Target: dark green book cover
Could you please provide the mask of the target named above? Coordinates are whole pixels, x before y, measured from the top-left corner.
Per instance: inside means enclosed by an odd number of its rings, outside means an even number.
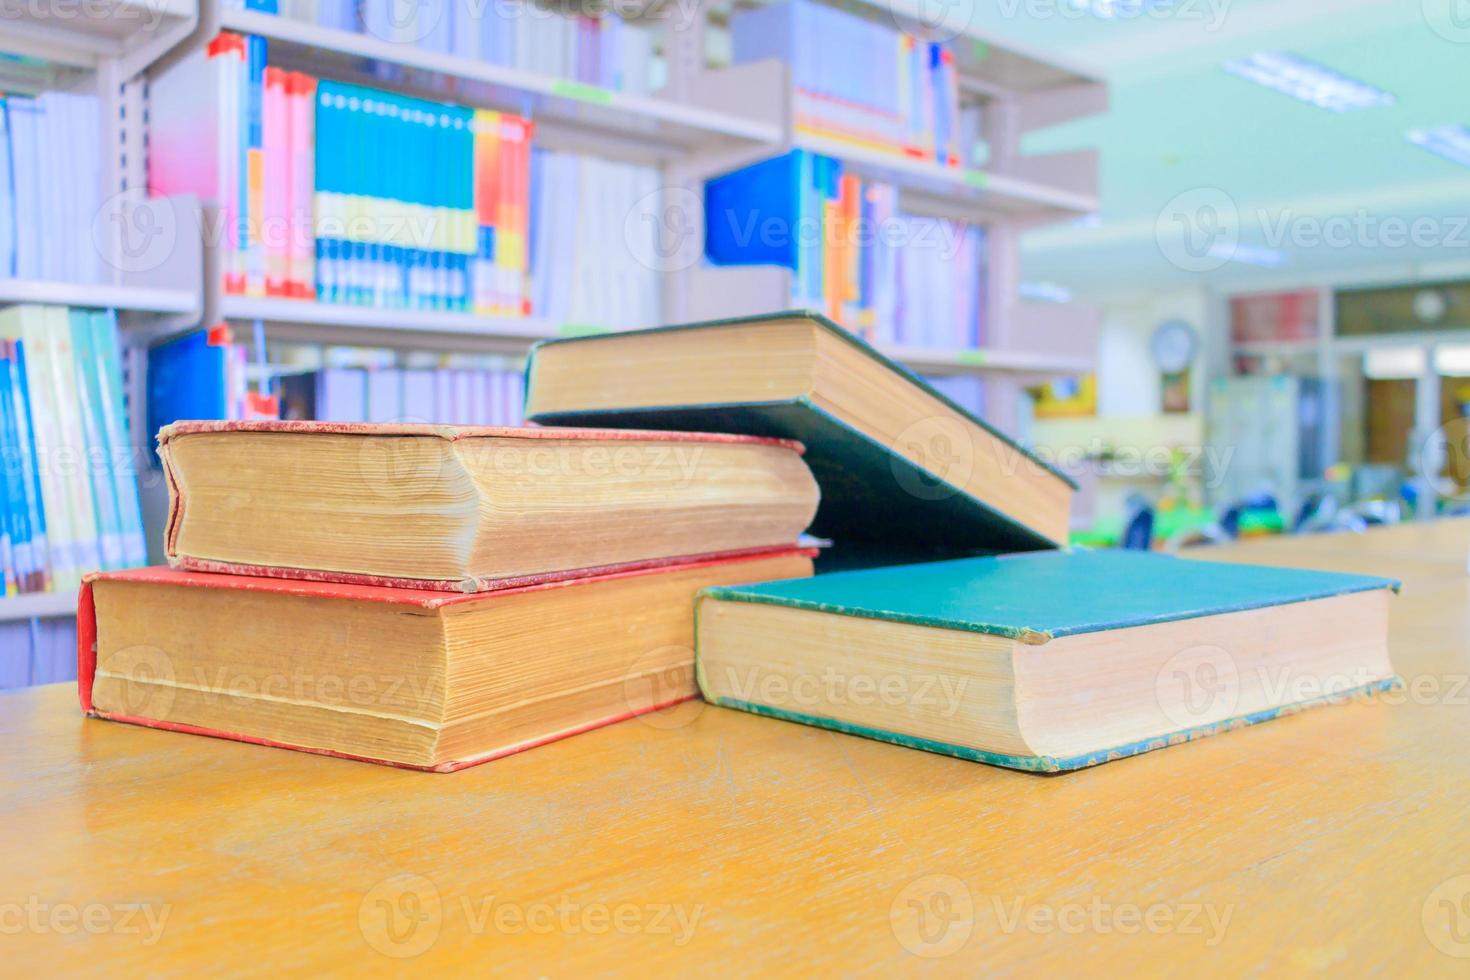
[[[822,501],[810,533],[835,542],[818,562],[823,571],[1053,548],[1065,543],[1032,529],[973,496],[945,478],[951,465],[943,445],[926,446],[926,457],[935,461],[933,467],[920,467],[894,449],[826,411],[804,396],[787,400],[665,406],[628,405],[624,408],[530,414],[527,420],[539,424],[743,433],[800,440],[808,449],[805,458],[822,490]],[[585,343],[615,337],[805,320],[832,334],[939,401],[956,416],[974,424],[1020,452],[1025,460],[1075,488],[1075,482],[960,406],[905,367],[889,359],[855,335],[811,311],[788,311],[769,315],[669,326],[616,334],[542,341],[533,348],[527,371],[528,405],[535,385],[536,353],[545,346]]]
[[[1132,550],[1082,550],[1012,555],[850,571],[814,578],[706,590],[706,595],[725,600],[773,604],[918,625],[1043,640],[1268,607],[1375,589],[1398,588],[1396,581],[1369,576],[1191,560]]]
[[[1065,637],[1207,617],[1385,589],[1398,591],[1397,581],[1369,576],[1189,560],[1147,552],[1118,550],[1019,554],[840,572],[813,578],[703,590],[700,598],[778,606],[934,628],[988,634],[1039,647],[1036,656],[1047,656],[1045,643]],[[1006,767],[1053,772],[1080,768],[1267,719],[1317,703],[1392,686],[1397,678],[1374,679],[1353,690],[1236,716],[1223,721],[1072,757],[1017,756],[940,743],[813,714],[727,697],[709,696],[699,660],[700,685],[715,704]]]

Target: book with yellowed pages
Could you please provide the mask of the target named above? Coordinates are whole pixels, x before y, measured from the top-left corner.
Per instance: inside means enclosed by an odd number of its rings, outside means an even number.
[[[797,442],[706,433],[252,421],[175,423],[160,430],[159,443],[171,499],[164,546],[169,565],[189,570],[468,592],[505,588],[707,557],[747,555],[792,548],[811,521],[820,495]]]
[[[623,428],[734,432],[801,440],[823,496],[811,533],[834,542],[821,561],[828,567],[861,567],[1056,547],[1068,541],[1071,480],[851,333],[815,313],[800,311],[542,342],[534,347],[528,367],[526,418],[543,425],[605,425]]]
[[[1089,766],[1388,687],[1396,682],[1386,648],[1389,595],[1398,583],[1365,576],[1197,561],[1132,551],[1034,553],[835,573],[805,580],[712,588],[699,597],[696,615],[698,682],[707,699],[721,705],[930,751],[1021,769],[1054,772]]]
[[[456,770],[694,698],[692,600],[703,587],[810,575],[812,551],[790,548],[780,553],[685,562],[472,594],[149,568],[92,575],[83,584],[78,609],[79,694],[83,710],[91,716],[151,727],[425,770]]]

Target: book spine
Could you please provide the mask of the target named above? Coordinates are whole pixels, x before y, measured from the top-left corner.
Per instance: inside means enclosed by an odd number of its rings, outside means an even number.
[[[35,424],[29,388],[24,341],[17,339],[8,340],[11,352],[10,365],[11,390],[14,400],[14,416],[18,431],[17,446],[22,458],[21,469],[25,483],[26,499],[31,528],[32,554],[39,575],[35,591],[47,591],[52,587],[54,562],[48,540],[46,507],[43,499],[42,472],[35,436]]]

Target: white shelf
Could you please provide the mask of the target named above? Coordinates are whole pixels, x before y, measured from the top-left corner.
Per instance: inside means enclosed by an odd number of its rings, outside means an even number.
[[[77,595],[72,591],[27,594],[0,598],[0,622],[12,622],[38,618],[66,617],[75,615],[77,604]]]
[[[776,123],[651,96],[620,92],[482,61],[449,55],[257,11],[230,9],[220,11],[221,28],[269,38],[273,63],[310,71],[327,71],[333,75],[379,87],[396,87],[363,71],[362,58],[418,70],[449,79],[491,86],[489,102],[530,115],[541,129],[575,130],[632,148],[688,151],[726,144],[779,144],[783,133]],[[463,100],[467,92],[444,92],[440,98]]]
[[[1099,202],[1095,196],[1073,193],[1013,177],[991,173],[973,168],[947,167],[935,162],[811,133],[796,132],[793,143],[803,149],[840,159],[860,174],[897,185],[903,194],[902,208],[914,214],[980,222],[1005,217],[1042,219],[1074,217],[1097,212]]]
[[[878,347],[882,353],[919,373],[927,375],[981,375],[994,374],[1021,375],[1038,378],[1075,376],[1090,373],[1096,365],[1083,358],[1056,356],[1029,352],[986,349],[947,350],[887,345]]]
[[[0,34],[0,51],[55,65],[92,70],[108,59],[117,59],[122,65],[122,78],[131,77],[187,36],[197,22],[198,10],[197,0],[117,0],[105,5],[22,1],[4,4],[4,30]]]
[[[226,296],[220,299],[220,317],[237,322],[261,321],[272,326],[268,331],[269,338],[333,344],[350,344],[368,346],[401,346],[461,350],[524,351],[531,343],[542,339],[603,332],[599,327],[552,323],[539,318],[493,317],[470,313],[382,308],[287,299]]]
[[[189,291],[159,288],[101,284],[88,284],[0,278],[0,306],[24,303],[52,304],[160,315],[185,315],[196,311],[199,306],[196,296]]]

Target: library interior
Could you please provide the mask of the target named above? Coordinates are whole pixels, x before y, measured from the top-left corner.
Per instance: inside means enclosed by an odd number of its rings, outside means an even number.
[[[1470,399],[1470,5],[1458,0],[6,0],[0,3],[0,728],[0,810],[17,829],[0,860],[0,926],[27,973],[497,969],[516,975],[641,973],[723,958],[740,974],[900,972],[1294,972],[1464,975],[1470,942]]]

